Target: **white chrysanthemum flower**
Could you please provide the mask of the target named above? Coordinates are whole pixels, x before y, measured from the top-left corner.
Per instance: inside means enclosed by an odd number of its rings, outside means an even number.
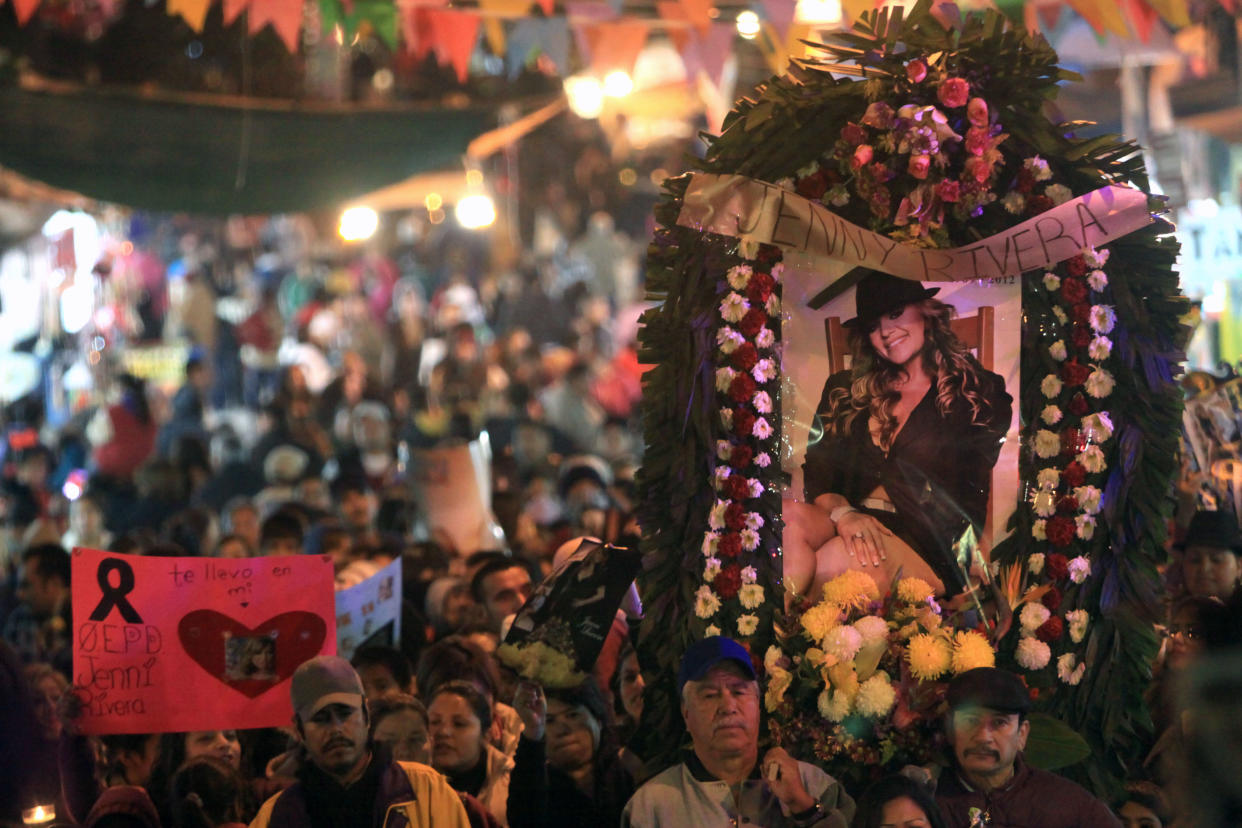
[[[1110,415],[1106,412],[1096,412],[1082,419],[1082,432],[1092,441],[1098,443],[1106,442],[1114,434],[1114,428]]]
[[[1111,333],[1116,323],[1116,314],[1114,308],[1108,305],[1093,305],[1089,314],[1089,323],[1092,329],[1097,332],[1103,334]]]
[[[753,614],[745,614],[738,617],[737,622],[737,630],[740,636],[747,637],[754,635],[757,630],[759,620],[757,616]]]
[[[1102,491],[1097,487],[1089,485],[1085,485],[1074,488],[1072,493],[1078,503],[1081,510],[1088,515],[1093,515],[1098,513],[1101,507]]]
[[[708,557],[705,563],[703,577],[705,581],[710,581],[714,580],[721,570],[721,562],[718,558],[712,557]]]
[[[1103,291],[1108,284],[1108,279],[1107,275],[1103,270],[1095,269],[1087,276],[1087,281],[1092,290],[1098,292]]]
[[[875,718],[886,716],[895,704],[896,698],[896,693],[887,674],[879,671],[861,683],[855,698],[855,708],[860,715]]]
[[[1069,561],[1068,569],[1070,579],[1076,584],[1082,584],[1091,573],[1091,565],[1087,558],[1083,556],[1077,556]]]
[[[715,615],[718,611],[720,607],[720,600],[708,584],[703,584],[696,592],[694,609],[696,616],[702,619],[706,619]]]
[[[1032,537],[1037,540],[1042,541],[1047,540],[1046,529],[1047,521],[1044,519],[1038,519],[1032,523]],[[1037,553],[1040,558],[1042,568],[1042,553]]]
[[[751,260],[756,260],[761,246],[761,242],[752,238],[740,238],[738,244],[738,254],[741,258]]]
[[[1038,489],[1033,493],[1032,504],[1034,512],[1039,516],[1045,518],[1050,517],[1056,513],[1056,497],[1053,491],[1045,489]]]
[[[1036,432],[1035,439],[1035,451],[1038,456],[1045,459],[1057,456],[1061,451],[1061,441],[1058,434],[1046,429],[1040,429]]]
[[[1084,541],[1089,540],[1093,537],[1096,525],[1096,520],[1095,516],[1083,514],[1075,517],[1076,536]]]
[[[794,180],[811,177],[820,171],[820,166],[818,161],[813,161],[794,171]]]
[[[1110,250],[1106,248],[1092,249],[1094,248],[1088,248],[1083,251],[1084,259],[1089,266],[1095,268],[1101,268],[1107,263],[1111,254]]]
[[[759,479],[755,478],[748,478],[747,482],[749,490],[749,496],[753,498],[758,498],[766,491],[765,487]]]
[[[714,625],[708,625],[705,629],[705,637],[713,637],[722,635],[722,630],[718,626]]]
[[[716,445],[716,450],[717,458],[722,461],[728,461],[732,455],[733,447],[731,443],[727,440],[717,440]]]
[[[1033,671],[1044,668],[1048,663],[1051,657],[1051,650],[1047,644],[1032,636],[1023,638],[1019,642],[1015,655],[1018,664],[1025,669]]]
[[[1023,605],[1020,614],[1020,623],[1023,631],[1029,634],[1033,633],[1051,617],[1051,611],[1040,602],[1028,602]]]
[[[744,528],[752,530],[757,530],[761,528],[765,525],[765,520],[761,515],[755,512],[747,512],[744,521]]]
[[[740,571],[741,580],[743,584],[751,584],[757,581],[758,574],[756,568],[753,566],[747,566]]]
[[[1059,679],[1065,683],[1069,683],[1072,674],[1076,665],[1077,657],[1075,653],[1067,652],[1058,657],[1057,662],[1057,674]]]
[[[1022,213],[1026,205],[1026,200],[1024,195],[1016,190],[1011,190],[1000,200],[1006,211],[1014,215]]]
[[[1057,405],[1047,405],[1041,412],[1040,418],[1045,423],[1049,425],[1054,425],[1062,420],[1063,412]]]
[[[1024,160],[1024,167],[1031,172],[1036,181],[1045,181],[1050,179],[1052,175],[1048,162],[1037,155]]]
[[[755,438],[762,440],[771,437],[774,431],[767,419],[763,417],[758,417],[755,422],[752,428],[752,433]]]
[[[744,551],[753,552],[758,548],[760,541],[760,537],[757,531],[750,529],[742,529],[740,533],[741,545]]]
[[[1099,399],[1105,398],[1111,394],[1116,384],[1114,376],[1107,369],[1097,366],[1089,375],[1085,384],[1085,389],[1090,396]]]
[[[1046,398],[1056,398],[1061,392],[1063,388],[1063,381],[1055,374],[1050,373],[1045,376],[1040,385],[1041,391]]]
[[[765,652],[763,661],[765,672],[770,673],[781,664],[785,657],[783,650],[776,645],[770,645]]]
[[[889,631],[888,624],[883,618],[873,615],[869,615],[858,619],[852,626],[860,633],[864,646],[887,639]]]
[[[756,382],[762,384],[768,382],[776,376],[778,368],[774,360],[766,358],[758,361],[752,370],[752,375]]]
[[[1056,205],[1060,205],[1070,201],[1073,197],[1072,192],[1067,186],[1058,183],[1052,184],[1046,187],[1044,193]]]
[[[715,484],[715,488],[719,490],[727,479],[732,475],[732,469],[728,466],[723,464],[716,467],[713,473]]]
[[[1046,289],[1050,292],[1054,292],[1059,289],[1061,282],[1060,276],[1053,272],[1049,271],[1043,275],[1043,283]]]
[[[767,468],[771,463],[771,458],[769,454],[765,452],[761,452],[754,457],[754,462],[757,467],[762,468]]]
[[[1086,631],[1089,623],[1089,615],[1087,611],[1079,609],[1068,612],[1065,615],[1071,641],[1076,644],[1081,642],[1085,636]]]
[[[733,368],[726,366],[717,369],[715,373],[715,387],[718,392],[727,392],[730,386],[737,373]]]
[[[719,412],[722,425],[725,429],[731,429],[733,422],[733,410],[730,408],[721,408]]]
[[[771,293],[765,303],[765,310],[769,317],[775,317],[779,315],[781,307],[779,298],[775,293]]]
[[[1054,305],[1052,309],[1054,315],[1060,324],[1065,325],[1068,321],[1068,316],[1064,309],[1058,305]]]
[[[840,625],[830,630],[823,640],[823,648],[825,652],[836,657],[841,662],[852,660],[862,645],[862,636],[855,628],[849,625]]]
[[[768,414],[772,412],[772,400],[770,396],[767,392],[760,391],[754,396],[753,404],[757,412],[761,414]]]
[[[729,355],[735,352],[745,341],[745,337],[738,331],[732,327],[724,326],[717,330],[716,340],[719,350],[724,354]]]
[[[716,500],[709,512],[709,527],[714,530],[720,530],[725,528],[725,516],[729,503],[722,500]]]
[[[750,583],[748,584],[743,584],[739,590],[738,597],[740,604],[747,609],[753,609],[759,607],[764,602],[765,598],[764,588],[760,585],[756,583]]]
[[[1052,358],[1058,362],[1066,360],[1068,355],[1066,346],[1064,340],[1057,340],[1049,346],[1049,353]]]
[[[1089,445],[1082,452],[1077,455],[1077,461],[1085,468],[1087,472],[1093,474],[1103,472],[1106,467],[1105,459],[1103,451],[1097,445]]]
[[[706,532],[701,547],[701,552],[705,557],[709,557],[715,555],[718,549],[719,539],[719,534],[715,532]]]
[[[1106,336],[1101,335],[1093,338],[1088,347],[1088,356],[1093,360],[1098,361],[1102,361],[1110,357],[1113,345],[1112,341]]]
[[[1034,553],[1029,556],[1027,562],[1028,571],[1032,574],[1037,575],[1042,572],[1045,564],[1045,557],[1044,553]]]
[[[750,308],[749,303],[742,294],[734,292],[730,292],[722,301],[720,305],[720,314],[727,322],[734,323],[740,322]]]
[[[1040,470],[1037,475],[1037,487],[1040,489],[1055,489],[1058,485],[1060,481],[1060,470],[1054,467],[1049,467]]]
[[[740,264],[731,268],[727,271],[726,278],[731,288],[738,291],[744,290],[749,283],[753,272],[752,266],[745,264]]]
[[[852,697],[840,692],[833,692],[828,688],[820,693],[817,702],[817,708],[821,715],[829,721],[838,722],[842,721],[850,714]]]
[[[758,348],[767,349],[773,347],[775,340],[774,332],[769,327],[762,327],[756,336],[755,344]]]

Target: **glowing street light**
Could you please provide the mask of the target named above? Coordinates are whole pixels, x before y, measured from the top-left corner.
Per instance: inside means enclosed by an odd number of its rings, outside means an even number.
[[[347,208],[341,215],[338,232],[342,239],[347,242],[354,242],[363,241],[372,237],[378,228],[379,218],[375,210],[364,206]]]
[[[745,39],[752,40],[760,33],[760,20],[758,16],[754,11],[746,10],[739,13],[736,18],[736,27],[739,35]]]
[[[577,75],[566,78],[563,85],[568,98],[568,102],[571,109],[575,114],[584,119],[597,118],[603,110],[604,89],[597,78],[584,75]]]
[[[622,70],[615,70],[607,75],[604,79],[603,86],[603,90],[604,94],[610,97],[619,98],[624,97],[632,92],[634,85],[630,75],[626,72]]]
[[[455,216],[459,224],[466,229],[481,229],[491,226],[496,220],[496,210],[493,200],[488,196],[481,193],[464,197],[457,202],[455,209]]]

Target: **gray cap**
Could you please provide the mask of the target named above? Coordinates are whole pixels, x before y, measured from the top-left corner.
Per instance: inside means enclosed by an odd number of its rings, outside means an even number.
[[[358,674],[347,660],[337,655],[314,657],[299,666],[292,676],[290,687],[292,705],[296,715],[303,721],[310,719],[322,708],[331,704],[344,704],[358,708],[363,707],[364,690]]]

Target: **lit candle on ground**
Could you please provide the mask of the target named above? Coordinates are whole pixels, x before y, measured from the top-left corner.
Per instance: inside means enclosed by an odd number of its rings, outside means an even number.
[[[22,812],[22,816],[23,824],[29,826],[43,825],[52,822],[56,816],[55,806],[52,804],[37,805]]]

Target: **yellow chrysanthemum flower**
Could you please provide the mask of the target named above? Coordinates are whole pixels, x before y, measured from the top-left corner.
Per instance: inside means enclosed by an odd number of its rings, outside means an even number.
[[[917,679],[925,681],[935,680],[949,670],[953,654],[947,641],[939,635],[923,633],[913,636],[908,643],[906,656],[911,672]]]
[[[897,596],[901,601],[912,604],[925,602],[935,593],[929,583],[919,578],[909,577],[898,580],[897,589]]]
[[[879,600],[880,594],[877,584],[872,577],[861,571],[850,569],[823,585],[824,601],[841,606],[860,610],[866,607],[870,602]]]
[[[801,622],[804,634],[813,641],[818,642],[822,641],[833,628],[838,625],[842,608],[837,604],[826,602],[821,602],[805,611],[801,617]]]
[[[995,652],[990,642],[981,634],[976,631],[968,630],[957,632],[954,637],[951,669],[956,674],[979,667],[995,667]]]

